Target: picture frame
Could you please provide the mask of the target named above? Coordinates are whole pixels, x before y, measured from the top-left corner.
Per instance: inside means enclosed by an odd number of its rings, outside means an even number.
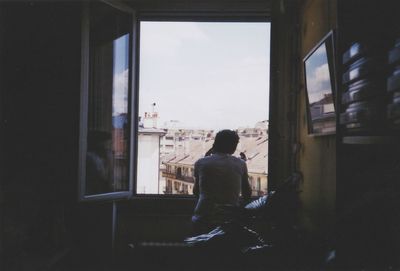
[[[330,31],[317,43],[303,59],[304,74],[304,78],[306,94],[307,120],[308,134],[316,136],[336,134],[336,118],[337,118],[335,101],[336,91],[335,57],[334,42],[334,32]]]

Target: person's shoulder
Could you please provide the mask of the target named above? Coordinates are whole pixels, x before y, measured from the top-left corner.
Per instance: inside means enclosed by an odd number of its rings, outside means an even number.
[[[197,166],[195,165],[199,165],[208,161],[210,157],[211,156],[208,156],[200,158],[195,162],[195,164],[193,165]]]
[[[210,164],[215,163],[215,161],[219,160],[219,157],[216,155],[209,155],[211,156],[206,156],[201,158],[196,161],[195,166],[196,164],[199,165]]]
[[[245,161],[242,159],[238,157],[231,155],[233,156],[230,156],[232,160],[238,163],[245,164]]]
[[[246,162],[242,159],[238,157],[234,156],[231,156],[231,160],[236,164],[243,168],[247,167],[247,166]]]

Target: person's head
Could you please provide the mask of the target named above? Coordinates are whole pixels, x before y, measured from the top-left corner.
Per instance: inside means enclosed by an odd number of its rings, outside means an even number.
[[[229,130],[220,130],[216,135],[215,140],[213,146],[213,152],[232,154],[235,152],[237,145],[239,141],[239,137],[237,133],[235,131]]]

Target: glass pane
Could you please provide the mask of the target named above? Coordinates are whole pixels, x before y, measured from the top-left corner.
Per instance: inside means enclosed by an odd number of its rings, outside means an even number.
[[[129,46],[131,22],[130,16],[104,4],[92,4],[90,14],[90,63],[88,124],[86,168],[86,195],[105,193],[119,191],[124,191],[129,189],[129,127],[128,101],[129,85]]]
[[[305,62],[306,80],[308,100],[309,114],[311,132],[316,134],[333,133],[336,131],[336,118],[335,113],[331,74],[328,54],[332,54],[327,47],[327,42],[323,42],[309,57]]]
[[[141,22],[140,59],[139,116],[137,194],[193,194],[194,175],[193,171],[194,163],[208,151],[213,143],[216,132],[223,129],[234,129],[239,133],[240,140],[235,157],[241,152],[245,152],[248,158],[247,163],[250,178],[254,178],[253,195],[262,195],[267,192],[268,160],[268,135],[269,77],[270,23],[182,22],[148,22]]]

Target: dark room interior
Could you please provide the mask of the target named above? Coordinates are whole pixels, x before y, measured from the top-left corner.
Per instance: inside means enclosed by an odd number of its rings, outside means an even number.
[[[0,1],[0,271],[72,270],[400,270],[400,94],[400,43],[399,2],[394,0],[139,0]],[[157,135],[159,141],[168,130],[154,129],[145,133],[139,119],[140,51],[140,21],[171,22],[270,22],[269,85],[269,120],[266,125],[268,150],[263,167],[268,169],[268,185],[264,192],[252,196],[253,201],[262,196],[270,201],[265,204],[270,207],[261,218],[254,217],[246,227],[257,233],[266,245],[244,250],[239,248],[240,231],[231,233],[229,241],[193,245],[183,240],[192,235],[191,218],[197,199],[187,192],[191,184],[181,171],[163,172],[162,176],[185,180],[190,184],[172,195],[175,187],[165,187],[164,193],[146,194],[139,192],[140,174],[141,136]],[[112,188],[91,187],[89,153],[92,147],[109,138],[113,140],[114,181]],[[112,102],[115,98],[113,80],[118,55],[116,40],[123,37],[126,96],[122,122],[117,123]],[[326,44],[326,68],[330,90],[320,101],[314,102],[309,64]],[[185,103],[188,95],[169,107]],[[101,130],[108,134],[93,134]],[[111,39],[111,46],[103,45]]]

